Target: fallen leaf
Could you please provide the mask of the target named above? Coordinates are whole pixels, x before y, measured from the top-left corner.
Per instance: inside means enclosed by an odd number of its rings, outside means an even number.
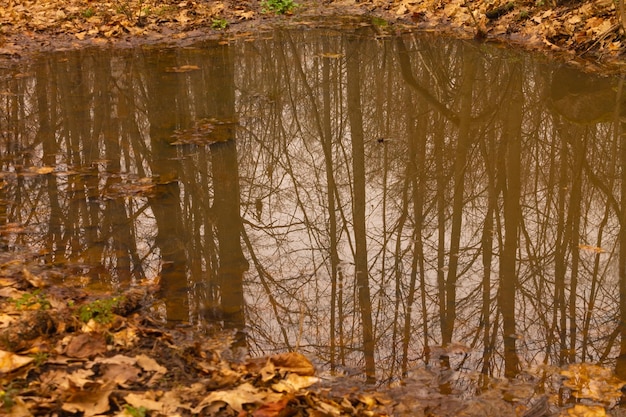
[[[245,383],[231,390],[215,391],[211,393],[200,402],[197,407],[192,410],[193,413],[201,413],[207,407],[218,402],[222,402],[229,405],[234,410],[240,414],[243,410],[243,404],[254,404],[263,403],[280,399],[279,395],[275,393],[272,397],[269,393],[261,391],[249,383]]]
[[[149,372],[155,372],[159,374],[164,374],[167,372],[167,368],[158,364],[156,360],[147,356],[147,355],[143,354],[136,356],[137,363],[144,371]]]
[[[263,404],[252,413],[252,417],[277,417],[283,415],[290,415],[284,411],[289,402],[290,398],[286,395],[285,397],[275,402],[270,402]]]
[[[30,363],[35,359],[25,356],[21,356],[10,352],[0,350],[0,373],[9,373]]]
[[[29,282],[33,287],[38,288],[42,288],[46,285],[42,278],[39,277],[33,274],[25,268],[22,271],[23,276],[25,280]]]
[[[117,384],[122,385],[128,382],[132,382],[136,381],[139,375],[140,370],[134,366],[128,364],[122,363],[118,364],[114,363],[107,364],[103,364],[100,368],[101,377],[103,381],[111,381]]]
[[[582,363],[568,365],[567,369],[561,371],[560,373],[567,378],[563,385],[571,389],[573,397],[580,398],[584,398],[599,401],[609,402],[620,398],[622,388],[626,383],[616,378],[611,370],[597,365]]]
[[[270,357],[270,361],[274,364],[275,367],[288,372],[292,372],[304,376],[311,376],[315,374],[315,369],[311,362],[302,354],[295,352],[286,352],[288,353],[277,354]]]
[[[115,384],[112,381],[105,384],[97,384],[87,389],[74,392],[70,396],[65,402],[62,407],[63,410],[74,413],[82,412],[84,417],[88,417],[104,413],[110,409],[109,398]]]
[[[65,354],[71,357],[80,358],[87,358],[92,357],[107,351],[106,341],[103,334],[93,332],[95,333],[83,333],[76,336],[72,337],[66,349]]]
[[[295,373],[289,373],[286,378],[272,385],[272,389],[277,392],[292,393],[296,392],[302,389],[307,388],[319,381],[319,378],[311,376],[302,376]]]
[[[181,65],[183,66],[175,67],[168,67],[165,72],[182,73],[189,72],[193,71],[198,70],[201,68],[195,65]]]
[[[154,411],[163,412],[163,405],[158,401],[154,399],[155,395],[153,392],[149,391],[140,394],[134,393],[129,394],[124,397],[125,401],[132,406],[137,409],[143,407],[150,411]]]
[[[44,166],[34,170],[34,171],[36,174],[45,175],[54,172],[54,167]]]
[[[567,413],[562,413],[561,416],[582,417],[606,417],[606,412],[604,408],[600,406],[590,406],[578,404],[573,407],[567,410]]]

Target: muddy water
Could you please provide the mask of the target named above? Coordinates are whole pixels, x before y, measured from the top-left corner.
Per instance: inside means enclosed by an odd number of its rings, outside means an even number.
[[[0,240],[3,251],[36,250],[42,262],[72,264],[85,285],[100,285],[115,291],[159,276],[162,290],[154,313],[167,322],[234,329],[238,342],[254,355],[287,350],[305,351],[321,369],[358,374],[377,381],[391,381],[422,365],[451,368],[465,385],[479,374],[511,377],[541,363],[600,362],[626,376],[626,301],[626,156],[622,80],[589,76],[559,65],[493,47],[414,34],[382,38],[370,27],[356,29],[279,31],[254,38],[175,49],[87,50],[47,54],[34,61],[3,68],[0,72]]]

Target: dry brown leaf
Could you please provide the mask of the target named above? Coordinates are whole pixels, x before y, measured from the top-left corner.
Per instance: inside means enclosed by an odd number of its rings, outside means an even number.
[[[221,402],[229,405],[234,410],[240,414],[243,410],[243,404],[257,404],[275,401],[279,401],[282,396],[278,394],[265,392],[260,390],[249,383],[245,383],[231,390],[214,391],[204,398],[197,407],[192,410],[193,413],[202,413],[203,410],[212,404]]]
[[[302,376],[295,373],[289,373],[286,378],[272,385],[272,388],[274,391],[287,393],[294,393],[302,389],[307,388],[318,382],[319,378],[311,376]]]
[[[579,398],[584,398],[599,401],[605,401],[609,402],[617,399],[621,397],[621,390],[626,383],[616,378],[611,370],[597,365],[582,363],[568,365],[567,369],[561,371],[560,374],[568,378],[563,385],[571,389],[574,397]]]
[[[12,399],[13,403],[9,410],[4,409],[5,413],[2,414],[3,417],[30,417],[34,415],[30,411],[27,406],[22,399],[18,395]]]
[[[164,414],[163,405],[160,401],[155,400],[155,393],[150,391],[140,393],[131,393],[124,397],[125,401],[132,406],[138,409],[143,407],[151,411],[157,411]]]
[[[31,363],[34,359],[30,357],[25,356],[21,356],[10,352],[0,350],[0,373],[8,373],[20,368]]]
[[[140,370],[134,366],[122,363],[123,364],[108,363],[110,364],[103,364],[100,369],[101,376],[102,380],[115,382],[117,384],[122,385],[128,382],[132,382],[136,381],[139,375]]]
[[[75,387],[81,388],[93,381],[89,378],[94,375],[93,371],[88,369],[79,369],[69,374],[64,375],[72,384]]]
[[[92,357],[107,351],[106,341],[104,336],[100,333],[93,332],[95,333],[83,333],[72,337],[66,349],[65,354],[71,357],[80,358],[87,358]]]
[[[74,413],[82,412],[84,417],[88,417],[104,413],[108,411],[110,407],[109,402],[109,397],[115,385],[112,381],[105,384],[96,384],[89,389],[81,390],[72,393],[62,406],[63,410]]]
[[[315,369],[311,362],[302,354],[295,352],[288,352],[286,353],[273,355],[269,358],[275,367],[288,372],[292,372],[304,376],[311,376],[315,374]]]
[[[164,374],[167,372],[167,368],[161,365],[154,359],[147,356],[147,355],[142,354],[136,356],[137,363],[144,371],[149,372],[155,372],[158,374]]]
[[[38,288],[42,288],[46,286],[45,280],[44,282],[42,278],[41,278],[33,274],[25,268],[22,271],[23,276],[26,281],[30,283],[33,287]]]
[[[289,403],[290,397],[286,396],[279,400],[280,401],[264,403],[252,413],[252,417],[275,417],[283,415],[289,415],[289,413],[283,412]]]

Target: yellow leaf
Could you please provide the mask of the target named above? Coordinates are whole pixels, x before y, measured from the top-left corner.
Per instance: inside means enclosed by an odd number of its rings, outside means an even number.
[[[17,355],[11,352],[1,351],[0,349],[0,373],[7,373],[11,372],[32,362],[34,359],[30,357],[23,356]]]
[[[175,67],[170,67],[166,69],[166,73],[167,72],[181,73],[194,71],[199,69],[201,68],[195,65],[181,65],[183,66]]]
[[[54,167],[44,166],[35,170],[35,173],[43,175],[52,173],[53,171],[54,173]]]
[[[602,248],[594,246],[580,244],[579,247],[579,249],[590,252],[597,253],[602,253],[606,252]]]
[[[567,416],[576,417],[605,417],[606,413],[604,408],[600,406],[589,406],[578,404],[573,407],[567,410]]]

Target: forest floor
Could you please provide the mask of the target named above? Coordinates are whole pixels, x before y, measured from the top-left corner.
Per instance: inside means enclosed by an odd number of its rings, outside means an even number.
[[[618,406],[625,383],[615,378],[610,369],[585,363],[523,371],[516,379],[496,378],[454,386],[454,371],[436,366],[412,370],[405,379],[392,384],[366,385],[363,378],[333,375],[316,368],[308,358],[297,352],[286,352],[260,357],[251,357],[237,344],[231,331],[201,329],[193,326],[172,326],[155,319],[153,312],[159,282],[150,281],[139,283],[121,293],[114,294],[88,285],[77,267],[43,264],[36,254],[0,253],[0,416],[20,417],[43,416],[62,416],[171,417],[175,416],[330,417],[352,416],[375,417],[505,417],[576,416],[581,417],[626,416],[626,411]],[[440,349],[442,357],[454,353]]]
[[[184,44],[213,37],[227,38],[263,30],[277,24],[308,24],[308,20],[322,16],[361,16],[375,20],[378,26],[390,32],[419,29],[466,38],[476,37],[482,40],[500,42],[549,53],[559,58],[586,65],[595,70],[620,70],[624,63],[626,41],[619,11],[613,0],[375,0],[272,0],[279,4],[297,4],[297,8],[280,16],[263,9],[264,0],[39,0],[4,0],[0,10],[0,56],[11,58],[25,56],[37,51],[73,48],[89,45],[129,46],[148,43]]]
[[[192,328],[171,328],[151,318],[150,309],[157,283],[141,284],[121,294],[97,296],[85,290],[79,277],[58,267],[43,266],[34,255],[0,254],[0,415],[15,416],[53,415],[112,416],[345,416],[583,416],[626,415],[617,405],[624,383],[613,378],[610,370],[587,364],[543,370],[540,387],[530,374],[528,380],[492,380],[484,391],[473,396],[442,395],[442,374],[435,369],[416,370],[410,377],[391,386],[365,386],[360,379],[320,376],[308,359],[295,351],[258,358],[242,357],[232,346],[232,335],[204,333]],[[3,0],[0,6],[0,57],[6,61],[28,59],[39,52],[95,46],[126,47],[148,44],[185,45],[210,38],[231,39],[264,31],[275,25],[314,25],[317,17],[358,16],[371,21],[383,34],[419,29],[465,38],[477,38],[544,52],[595,71],[620,71],[626,51],[624,33],[612,0],[589,0],[558,5],[544,0],[378,0],[296,1],[301,5],[285,16],[264,12],[261,1],[140,0]],[[52,285],[62,275],[65,286]]]

